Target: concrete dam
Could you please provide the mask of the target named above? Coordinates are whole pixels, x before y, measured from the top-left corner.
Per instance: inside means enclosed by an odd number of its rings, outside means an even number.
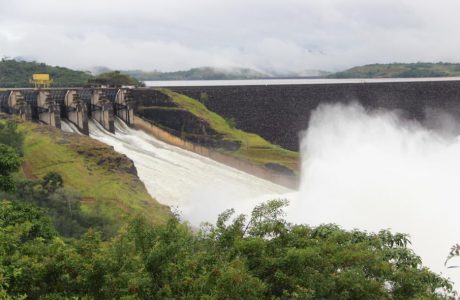
[[[210,110],[236,123],[237,128],[260,135],[270,142],[290,150],[299,151],[299,134],[308,128],[311,113],[321,104],[357,102],[369,109],[380,109],[397,110],[404,118],[417,120],[423,122],[427,120],[429,112],[438,111],[447,112],[455,118],[460,116],[460,80],[444,81],[400,82],[372,82],[320,84],[264,85],[219,86],[185,86],[167,87],[174,91],[191,97],[201,102]],[[160,126],[175,136],[184,137],[191,142],[211,148],[226,148],[230,149],[234,146],[212,138],[213,132],[207,125],[187,111],[167,108],[174,108],[173,102],[161,91],[151,88],[126,89],[104,88],[78,88],[74,89],[46,89],[42,90],[20,89],[0,91],[0,111],[19,115],[26,120],[34,120],[60,128],[60,119],[67,119],[84,133],[88,135],[88,118],[92,118],[103,126],[109,132],[114,132],[114,116],[118,117],[129,125],[133,125],[135,113],[148,121]]]
[[[227,118],[235,121],[237,127],[243,130],[256,133],[273,143],[294,151],[299,151],[299,133],[307,129],[312,111],[316,109],[320,103],[343,103],[358,102],[366,108],[397,110],[407,119],[414,119],[423,122],[427,117],[427,111],[440,110],[447,112],[455,117],[460,117],[460,81],[443,81],[395,82],[376,82],[321,84],[273,85],[221,86],[186,86],[168,87],[175,91],[200,100],[211,110]]]

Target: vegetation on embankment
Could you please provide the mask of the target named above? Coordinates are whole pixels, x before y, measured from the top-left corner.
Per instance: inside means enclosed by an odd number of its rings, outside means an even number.
[[[300,157],[298,152],[291,151],[270,143],[258,135],[240,130],[234,127],[232,120],[227,120],[215,113],[207,109],[205,105],[199,101],[182,94],[177,93],[165,88],[161,88],[160,91],[165,94],[179,107],[187,110],[200,119],[205,121],[210,127],[214,131],[223,136],[224,140],[235,143],[240,145],[238,149],[233,151],[231,150],[219,149],[227,154],[256,164],[262,166],[279,166],[287,168],[291,170],[295,173],[299,172]]]
[[[24,135],[24,159],[21,171],[22,176],[31,179],[41,178],[49,172],[56,172],[61,175],[66,185],[79,191],[82,196],[82,210],[88,213],[100,213],[111,220],[119,222],[126,217],[141,214],[154,223],[164,223],[170,215],[169,209],[159,203],[148,194],[144,185],[137,176],[133,162],[123,155],[116,152],[109,146],[86,136],[71,133],[67,133],[55,128],[27,122],[20,122],[19,129]]]
[[[329,75],[328,78],[405,78],[440,77],[451,77],[460,76],[460,63],[424,63],[421,62],[417,63],[402,63],[380,64],[372,64],[354,67],[350,69]]]

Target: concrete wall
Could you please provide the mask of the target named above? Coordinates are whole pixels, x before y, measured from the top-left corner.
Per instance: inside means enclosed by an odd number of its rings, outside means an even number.
[[[296,189],[299,183],[298,178],[290,176],[285,176],[270,170],[230,156],[214,151],[202,146],[184,140],[167,132],[140,118],[135,116],[133,125],[138,128],[167,143],[212,159],[234,168],[289,188]]]
[[[201,93],[206,93],[207,97],[205,104],[209,109],[227,118],[234,118],[238,128],[259,134],[271,142],[292,150],[298,150],[299,144],[299,132],[307,128],[311,112],[321,103],[345,103],[356,101],[370,108],[384,108],[401,110],[406,118],[421,120],[425,119],[425,112],[427,108],[441,109],[449,112],[460,118],[460,81],[440,81],[436,82],[410,82],[335,84],[287,85],[253,86],[188,87],[172,87],[175,91],[186,94],[196,99],[200,99]]]

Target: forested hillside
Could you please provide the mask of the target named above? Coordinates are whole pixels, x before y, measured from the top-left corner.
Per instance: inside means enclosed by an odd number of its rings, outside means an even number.
[[[264,78],[271,77],[271,75],[262,73],[248,68],[236,68],[224,69],[208,67],[202,67],[200,68],[194,68],[183,71],[167,72],[153,71],[149,72],[140,70],[131,70],[121,71],[124,73],[132,76],[139,80],[235,80]]]
[[[460,63],[423,63],[402,63],[380,64],[373,64],[355,67],[347,70],[329,75],[328,78],[402,78],[435,77],[447,77],[460,76]]]
[[[39,73],[49,74],[53,80],[53,87],[76,87],[85,85],[89,79],[94,77],[89,73],[81,71],[77,71],[62,67],[51,66],[44,63],[20,61],[9,59],[2,59],[0,62],[0,88],[25,87],[29,87],[33,86],[28,82],[32,78],[32,74]]]

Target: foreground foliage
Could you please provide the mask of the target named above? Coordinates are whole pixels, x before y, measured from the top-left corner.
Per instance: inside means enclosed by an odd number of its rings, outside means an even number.
[[[0,295],[15,297],[26,295],[30,298],[50,297],[57,298],[85,297],[99,299],[123,298],[128,299],[178,298],[229,299],[291,298],[314,299],[420,299],[449,298],[451,287],[448,282],[421,266],[420,258],[407,248],[407,236],[384,231],[374,234],[357,231],[345,231],[334,225],[325,225],[314,228],[304,225],[290,225],[282,218],[285,201],[275,200],[256,207],[248,221],[244,215],[233,218],[233,210],[222,213],[215,225],[206,224],[197,234],[174,217],[166,225],[154,225],[143,219],[136,219],[108,242],[104,242],[98,232],[90,230],[79,240],[65,242],[56,234],[43,210],[3,200],[0,206]]]
[[[0,174],[15,186],[0,184],[0,287],[0,299],[167,299],[175,298],[198,299],[376,299],[451,299],[454,295],[449,282],[422,266],[420,258],[407,247],[409,241],[406,235],[383,231],[376,233],[344,230],[332,224],[315,227],[291,224],[285,221],[283,209],[288,203],[282,200],[274,200],[256,207],[250,216],[235,215],[234,210],[228,210],[220,215],[215,225],[205,224],[197,232],[174,216],[163,224],[153,225],[152,220],[139,217],[120,228],[114,236],[104,234],[105,220],[89,218],[81,212],[79,192],[67,189],[60,174],[51,171],[38,180],[14,180],[13,174],[19,167],[21,147],[13,148],[19,138],[12,138],[0,143]]]

